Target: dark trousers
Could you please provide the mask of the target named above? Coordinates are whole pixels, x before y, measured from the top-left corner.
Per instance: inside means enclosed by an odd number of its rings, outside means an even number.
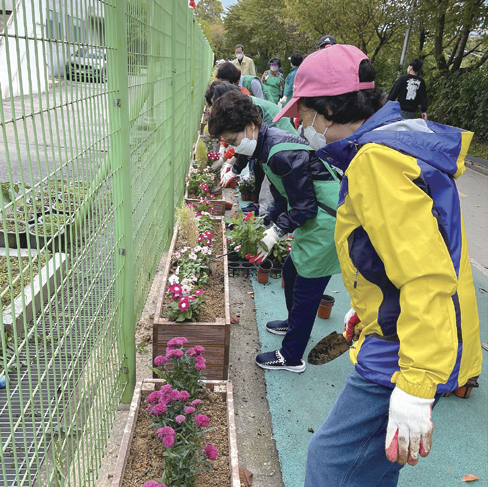
[[[282,343],[281,352],[284,358],[290,362],[297,362],[301,360],[305,351],[313,326],[322,296],[331,276],[316,278],[306,278],[299,275],[290,256],[288,256],[284,263],[282,270],[285,286],[285,296],[288,313],[288,329]]]

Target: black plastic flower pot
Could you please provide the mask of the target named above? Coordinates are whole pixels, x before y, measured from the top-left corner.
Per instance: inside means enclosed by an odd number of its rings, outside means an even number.
[[[40,232],[37,236],[36,231],[35,224],[29,226],[29,240],[32,248],[40,249],[45,248],[53,252],[64,252],[70,241],[70,234],[71,226],[75,220],[70,220],[57,230],[54,235],[51,235]],[[38,226],[43,224],[41,216],[38,222]],[[49,228],[49,225],[45,225],[46,229]]]
[[[8,231],[4,234],[3,230],[4,229],[0,230],[0,247],[19,248],[27,248],[27,228],[26,223],[22,221],[18,221],[17,224],[19,231],[18,233],[14,231]],[[5,224],[15,225],[15,219],[5,219]],[[18,240],[16,239],[18,234]]]

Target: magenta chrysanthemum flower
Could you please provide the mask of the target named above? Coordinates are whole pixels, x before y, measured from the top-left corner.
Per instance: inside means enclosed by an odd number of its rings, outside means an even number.
[[[170,448],[174,445],[175,441],[175,436],[173,435],[168,435],[164,436],[162,441],[163,441],[164,446]]]
[[[167,405],[163,403],[158,403],[153,406],[150,412],[151,415],[162,415],[166,412],[167,408]]]
[[[205,453],[206,455],[208,460],[215,460],[218,456],[218,452],[216,447],[210,444],[205,447]]]
[[[190,403],[194,406],[201,404],[202,401],[200,399],[196,399]]]
[[[177,417],[176,415],[175,421],[179,424],[180,424],[186,420],[186,416],[184,415],[178,415]]]
[[[200,355],[195,358],[195,359],[197,363],[206,363],[206,359],[202,356]]]
[[[167,345],[168,347],[177,346],[183,346],[187,344],[188,342],[188,340],[184,337],[175,337],[168,341]]]
[[[200,427],[204,428],[208,426],[210,421],[210,419],[209,417],[205,415],[200,414],[195,417],[195,421]]]
[[[205,369],[206,369],[206,364],[204,363],[196,363],[195,365],[195,369],[201,371]]]
[[[197,353],[195,349],[196,348],[189,348],[187,351],[187,355],[191,357],[193,357],[197,355]]]
[[[202,354],[205,352],[205,348],[202,346],[198,345],[194,347],[197,352],[197,353]]]
[[[146,482],[141,486],[144,487],[166,487],[166,485],[158,483],[157,481],[151,480]]]
[[[160,366],[168,364],[168,362],[167,358],[161,355],[155,358],[154,361],[155,366]]]
[[[197,410],[193,407],[189,406],[190,407],[186,407],[184,411],[187,415],[194,413]]]
[[[172,401],[176,401],[180,400],[180,392],[177,390],[173,390],[171,391],[171,395],[170,397]]]
[[[172,435],[173,436],[176,434],[174,429],[172,427],[166,426],[161,428],[160,427],[157,431],[157,434],[160,436]]]
[[[180,392],[180,400],[185,400],[185,401],[190,398],[190,394],[185,390]]]
[[[151,393],[150,393],[147,398],[147,402],[151,404],[155,404],[159,402],[159,395],[160,395],[159,391],[155,391]]]
[[[167,358],[179,358],[183,357],[184,353],[183,350],[179,349],[172,349],[167,352]]]

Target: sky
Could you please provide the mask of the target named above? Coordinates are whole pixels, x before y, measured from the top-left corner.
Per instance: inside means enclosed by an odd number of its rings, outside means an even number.
[[[222,5],[224,8],[224,9],[234,3],[236,3],[236,0],[221,0]]]

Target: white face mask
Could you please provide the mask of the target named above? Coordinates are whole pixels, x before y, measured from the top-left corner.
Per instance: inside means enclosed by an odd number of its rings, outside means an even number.
[[[273,72],[274,72],[278,71],[279,67],[277,66],[270,66],[270,70]]]
[[[256,148],[257,144],[257,140],[247,138],[246,136],[246,132],[247,128],[245,130],[245,136],[241,141],[237,147],[235,147],[235,152],[246,156],[251,156],[254,152]],[[254,129],[253,131],[253,138],[254,136]]]
[[[236,56],[237,59],[239,60],[243,58],[243,53],[237,53]]]
[[[316,111],[313,119],[312,124],[304,129],[304,134],[305,138],[309,141],[310,146],[315,150],[319,149],[327,144],[325,135],[329,127],[326,128],[323,134],[317,133],[313,126],[317,115],[317,111]]]

